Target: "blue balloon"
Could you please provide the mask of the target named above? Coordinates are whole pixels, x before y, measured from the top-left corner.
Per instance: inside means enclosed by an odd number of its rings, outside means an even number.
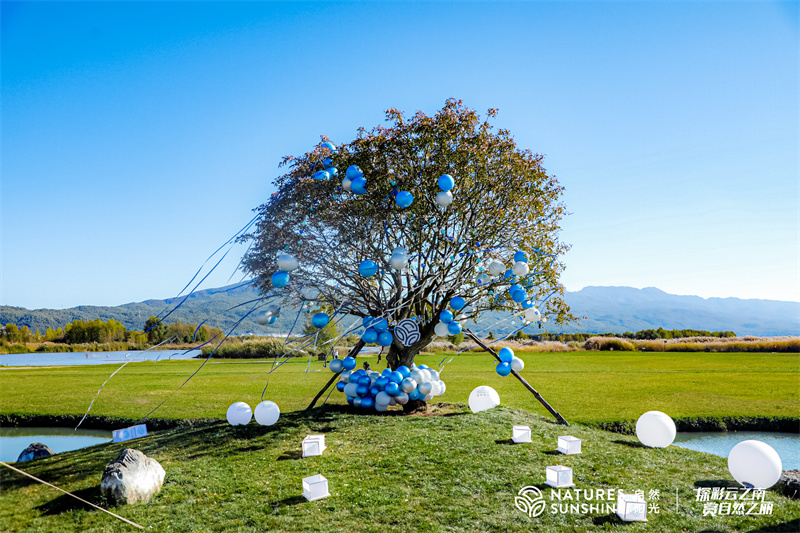
[[[521,286],[523,285],[515,284],[509,288],[509,294],[510,294],[518,290],[523,290],[525,289]]]
[[[378,339],[378,333],[372,328],[368,328],[362,336],[362,340],[367,344],[376,343]]]
[[[351,381],[355,380],[358,376],[365,375],[366,373],[363,369],[359,369],[352,372],[350,378],[351,376]]]
[[[514,255],[513,257],[515,262],[527,262],[527,258],[525,253],[522,251],[517,251]]]
[[[402,208],[406,208],[410,206],[413,202],[414,198],[412,194],[406,191],[399,191],[396,196],[395,201],[398,207]]]
[[[391,396],[395,396],[399,395],[401,391],[400,392],[399,384],[394,382],[391,382],[386,385],[384,391]]]
[[[506,271],[504,275],[504,279],[508,279],[509,278],[514,277],[513,271],[514,270],[510,269]]]
[[[381,319],[377,319],[373,322],[372,326],[377,332],[381,333],[386,331],[388,327],[388,321],[384,318],[379,318]]]
[[[350,405],[354,405],[354,398],[348,396],[347,399],[347,403]]]
[[[276,288],[282,288],[286,286],[289,281],[289,276],[288,272],[282,271],[277,271],[271,275],[271,281],[272,285]]]
[[[512,298],[515,302],[520,303],[527,299],[527,293],[523,290],[519,290],[517,291],[516,291],[512,294]]]
[[[334,359],[330,362],[329,366],[330,370],[335,373],[339,373],[343,371],[344,367],[343,368],[343,363],[341,359]]]
[[[358,385],[363,385],[369,387],[370,387],[371,383],[371,381],[370,377],[366,375],[363,375],[358,378],[357,384],[358,382]]]
[[[375,385],[379,390],[383,390],[385,387],[388,382],[389,384],[389,379],[386,377],[382,375],[382,376],[376,379]]]
[[[452,335],[456,335],[462,332],[463,327],[456,321],[452,321],[454,322],[450,322],[447,326],[448,332]]]
[[[325,170],[320,170],[322,171],[318,171],[313,175],[313,179],[318,180],[329,180],[330,178],[330,174],[329,172]]]
[[[503,347],[498,353],[499,359],[500,357],[501,362],[506,363],[511,363],[514,356],[514,351],[507,347]]]
[[[454,186],[454,180],[452,176],[448,174],[443,174],[445,175],[440,176],[438,180],[438,184],[441,190],[445,192],[451,190]]]
[[[333,167],[333,163],[331,159],[329,158],[325,158],[323,161],[323,166],[327,169]]]
[[[401,366],[397,368],[397,372],[399,372],[403,377],[404,378],[408,378],[410,375],[410,370],[407,366],[403,365],[401,365]]]
[[[346,370],[350,370],[354,369],[357,363],[356,362],[355,358],[351,357],[352,356],[348,356],[343,359],[343,365]]]
[[[352,179],[350,189],[354,194],[360,195],[366,193],[366,179],[362,177],[357,177]]]
[[[417,368],[422,369],[430,369],[430,367],[424,364],[421,364],[417,366]]]
[[[373,397],[374,397],[381,391],[378,387],[374,386],[372,386],[369,390],[369,395]]]
[[[533,302],[530,300],[525,300],[522,304],[523,309],[527,309],[533,307]]]
[[[465,305],[466,303],[464,299],[460,297],[456,296],[457,297],[453,297],[450,301],[450,306],[454,309],[458,310],[462,309]]]
[[[362,170],[356,165],[352,165],[347,168],[346,173],[346,177],[352,180],[359,177],[363,176]]]
[[[329,322],[329,317],[325,312],[320,312],[315,314],[312,318],[312,325],[317,328],[320,329],[326,326]]]
[[[381,376],[386,377],[388,378],[392,371],[390,370],[392,369],[386,368],[381,372]]]
[[[412,400],[419,400],[425,397],[424,396],[423,394],[422,396],[418,389],[416,389],[410,393],[409,394],[409,399]]]
[[[347,384],[345,382],[341,381],[339,381],[336,386],[337,390],[340,392],[342,392]]]
[[[362,319],[362,321],[363,327],[367,328],[368,327],[371,325],[374,320],[374,318],[370,316],[367,316]]]
[[[321,144],[321,147],[326,148],[332,151],[336,151],[336,148],[334,144],[330,142],[325,142]]]
[[[449,310],[445,310],[440,313],[439,318],[442,323],[449,324],[453,319],[453,315]]]
[[[268,324],[272,324],[276,322],[278,317],[273,315],[274,316],[271,316],[268,322]]]
[[[356,392],[359,397],[363,397],[367,395],[369,390],[368,386],[359,384],[356,389]]]
[[[401,373],[397,371],[394,371],[389,374],[388,378],[390,382],[398,384],[401,383],[404,378]]]
[[[338,170],[334,167],[329,167],[331,168],[326,168],[327,172],[329,173],[331,178],[335,178],[338,174]]]
[[[370,260],[365,260],[360,263],[358,267],[359,274],[367,278],[372,276],[377,273],[378,265],[374,261]]]
[[[384,347],[387,347],[391,345],[393,341],[393,336],[389,331],[384,331],[379,334],[378,339],[378,344]]]
[[[361,405],[362,408],[366,408],[369,409],[374,407],[374,399],[371,397],[367,396],[367,397],[362,398]]]
[[[511,367],[509,363],[501,362],[496,367],[496,373],[502,377],[508,376],[509,375],[511,371]]]

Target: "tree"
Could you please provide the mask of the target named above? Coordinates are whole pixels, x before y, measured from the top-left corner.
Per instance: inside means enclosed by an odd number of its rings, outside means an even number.
[[[508,130],[497,130],[457,100],[450,100],[432,117],[419,112],[409,119],[395,108],[385,112],[391,127],[360,128],[357,138],[334,149],[327,139],[313,150],[298,157],[286,156],[281,163],[289,171],[275,180],[277,192],[261,207],[255,229],[241,240],[253,242],[242,262],[246,271],[253,275],[265,299],[274,298],[293,305],[303,302],[329,306],[341,314],[387,318],[391,326],[405,319],[416,319],[421,337],[406,347],[395,335],[386,358],[391,367],[411,366],[417,353],[432,341],[440,312],[447,309],[454,297],[463,298],[465,304],[458,314],[460,320],[471,319],[488,310],[521,313],[523,305],[538,305],[543,315],[559,324],[574,318],[562,298],[564,287],[557,282],[564,266],[558,259],[569,247],[559,241],[559,224],[566,211],[560,200],[563,189],[542,167],[542,156],[518,148]],[[518,250],[526,254],[530,273],[520,278],[507,273],[489,278],[487,266],[496,260],[509,269]],[[288,285],[279,289],[270,283],[280,254],[290,254],[303,266],[290,272]],[[358,195],[342,189],[343,179],[351,165],[362,168],[366,192]],[[437,204],[440,176],[446,174],[453,176],[452,202],[447,208]],[[528,300],[518,305],[506,292],[515,283],[524,287]],[[359,274],[359,263],[366,260],[377,262],[378,272],[368,278]],[[405,264],[391,262],[392,251],[399,247],[407,249]],[[404,190],[414,196],[411,205],[402,209],[396,202]],[[337,168],[331,181],[319,172],[327,165]],[[495,117],[497,110],[490,109],[487,116]]]
[[[151,316],[146,322],[144,328],[149,343],[153,344],[157,344],[165,340],[168,334],[168,328],[161,320],[154,316]]]

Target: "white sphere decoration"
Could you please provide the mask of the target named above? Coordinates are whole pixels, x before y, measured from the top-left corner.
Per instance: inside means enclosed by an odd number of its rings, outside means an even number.
[[[342,188],[346,191],[351,192],[352,179],[345,177],[342,182]]]
[[[269,401],[263,401],[256,406],[255,411],[255,418],[258,423],[263,426],[270,426],[276,423],[280,416],[280,411],[279,407],[275,402]]]
[[[664,448],[669,446],[673,442],[676,435],[676,428],[674,422],[669,416],[662,412],[658,411],[648,411],[639,417],[636,426],[636,434],[641,443],[648,447],[657,448]]]
[[[762,489],[767,489],[777,483],[782,473],[782,463],[779,455],[772,447],[765,443],[757,440],[746,440],[734,446],[728,457],[728,467],[731,474],[737,482],[747,487]]]
[[[432,389],[432,383],[429,381],[425,381],[427,382],[420,383],[418,387],[420,393],[426,395],[430,393]]]
[[[260,311],[256,316],[256,322],[260,325],[266,325],[268,324],[272,314],[265,310],[264,311]]]
[[[438,381],[440,380],[439,373],[437,370],[429,369],[425,369],[429,372],[431,381]]]
[[[512,359],[511,364],[510,362],[511,369],[517,372],[522,371],[524,368],[524,361],[520,358],[516,356],[513,356]]]
[[[299,265],[297,259],[291,255],[287,254],[281,254],[279,257],[277,263],[279,271],[280,270],[288,272],[298,268]]]
[[[418,384],[422,382],[422,379],[423,375],[420,369],[415,368],[415,369],[411,371],[410,376],[413,380],[415,380]]]
[[[446,207],[449,206],[453,200],[453,194],[449,191],[442,191],[437,194],[435,200],[438,206]]]
[[[396,253],[391,256],[390,263],[391,268],[397,270],[401,270],[407,266],[408,260],[406,255]]]
[[[417,383],[414,379],[409,377],[402,380],[400,388],[405,393],[410,393],[414,391],[417,387]]]
[[[408,251],[406,248],[402,247],[397,247],[392,250],[392,255],[402,255],[407,257],[408,255]]]
[[[441,337],[445,337],[451,334],[449,332],[448,329],[447,324],[440,322],[434,327],[434,332],[437,336]]]
[[[526,276],[529,272],[529,267],[527,263],[522,261],[516,261],[512,269],[513,274],[517,276]]]
[[[405,392],[400,392],[400,394],[399,394],[394,398],[397,403],[397,404],[404,405],[408,403],[409,399],[409,395]]]
[[[524,310],[523,314],[526,319],[531,322],[536,322],[541,320],[541,313],[536,307],[532,307]]]
[[[230,405],[226,413],[227,422],[232,425],[247,425],[250,421],[252,417],[252,411],[249,405],[244,402],[236,402]]]
[[[420,369],[423,375],[422,378],[422,382],[430,382],[431,380],[431,374],[429,369]]]
[[[469,400],[469,406],[473,413],[477,413],[483,411],[493,408],[500,404],[499,394],[492,388],[488,386],[479,386],[470,393]]]
[[[506,269],[504,264],[498,261],[492,261],[489,265],[488,269],[491,276],[498,276],[504,273]]]
[[[352,372],[351,370],[344,370],[340,375],[340,380],[346,383],[347,384],[350,380],[350,376]]]

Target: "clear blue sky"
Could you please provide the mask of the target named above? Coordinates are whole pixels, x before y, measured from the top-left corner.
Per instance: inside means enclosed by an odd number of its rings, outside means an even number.
[[[433,113],[451,96],[484,113],[490,106],[501,109],[495,125],[510,129],[519,145],[545,155],[545,166],[566,188],[565,201],[572,214],[564,223],[562,241],[572,244],[563,281],[569,291],[592,285],[654,286],[674,294],[800,301],[800,202],[798,156],[798,2],[404,2],[312,3],[3,2],[2,8],[2,281],[0,304],[32,308],[119,304],[176,295],[210,253],[250,219],[252,210],[269,196],[281,156],[308,151],[323,133],[340,142],[354,138],[357,127],[383,124],[383,111],[389,107]],[[223,286],[236,267],[236,260],[225,263],[203,287]]]

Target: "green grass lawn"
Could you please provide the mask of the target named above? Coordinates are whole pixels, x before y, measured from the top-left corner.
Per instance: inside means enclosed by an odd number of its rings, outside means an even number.
[[[157,459],[167,472],[164,488],[149,503],[117,507],[112,510],[154,531],[205,532],[322,531],[372,532],[445,531],[496,532],[628,531],[671,532],[798,531],[800,503],[768,490],[765,501],[772,504],[772,513],[759,516],[703,516],[703,503],[696,501],[698,488],[732,486],[725,459],[679,448],[651,449],[642,447],[635,439],[578,424],[566,428],[525,410],[501,407],[475,415],[462,407],[434,416],[363,416],[337,406],[314,410],[285,414],[275,426],[232,427],[223,422],[166,430],[129,443],[105,444],[20,465],[24,469],[96,503],[104,504],[98,488],[102,470],[125,447],[134,447]],[[3,531],[40,532],[131,532],[130,526],[19,475],[3,470],[0,510]],[[551,512],[555,491],[544,485],[546,466],[560,464],[573,468],[576,489],[643,491],[649,503],[658,505],[658,514],[651,507],[647,523],[622,523],[608,510]],[[525,485],[540,488],[547,504],[544,514],[532,518],[515,508],[514,498]],[[330,498],[307,503],[302,497],[302,478],[322,473],[329,480]],[[320,457],[300,458],[301,441],[307,434],[325,433],[328,449]],[[583,454],[566,457],[554,452],[558,435],[571,434],[583,440]],[[513,424],[530,425],[533,443],[513,445],[510,439]],[[660,492],[657,500],[650,491]]]
[[[521,374],[569,421],[591,423],[633,420],[647,410],[660,410],[675,418],[700,417],[800,417],[800,354],[755,353],[631,353],[569,352],[565,353],[520,353],[526,365]],[[264,398],[277,402],[284,413],[304,409],[332,374],[317,361],[311,362],[311,371],[306,375],[307,361],[294,360],[267,377],[271,362],[237,361],[217,361],[211,360],[181,391],[172,392],[201,365],[199,360],[131,363],[108,381],[91,410],[91,414],[139,419],[165,399],[166,403],[152,415],[161,418],[224,418],[227,407],[236,400],[256,405],[269,378],[269,384]],[[1,396],[0,413],[83,415],[99,388],[116,367],[111,365],[17,369],[0,369]],[[513,377],[500,378],[494,371],[494,360],[487,354],[462,354],[446,365],[441,377],[447,382],[447,393],[436,400],[466,404],[471,390],[480,385],[490,385],[498,391],[503,404],[550,416],[528,391]],[[446,354],[418,357],[418,362],[437,368]],[[327,403],[344,404],[344,396],[335,390]],[[376,368],[375,358],[366,358]]]

